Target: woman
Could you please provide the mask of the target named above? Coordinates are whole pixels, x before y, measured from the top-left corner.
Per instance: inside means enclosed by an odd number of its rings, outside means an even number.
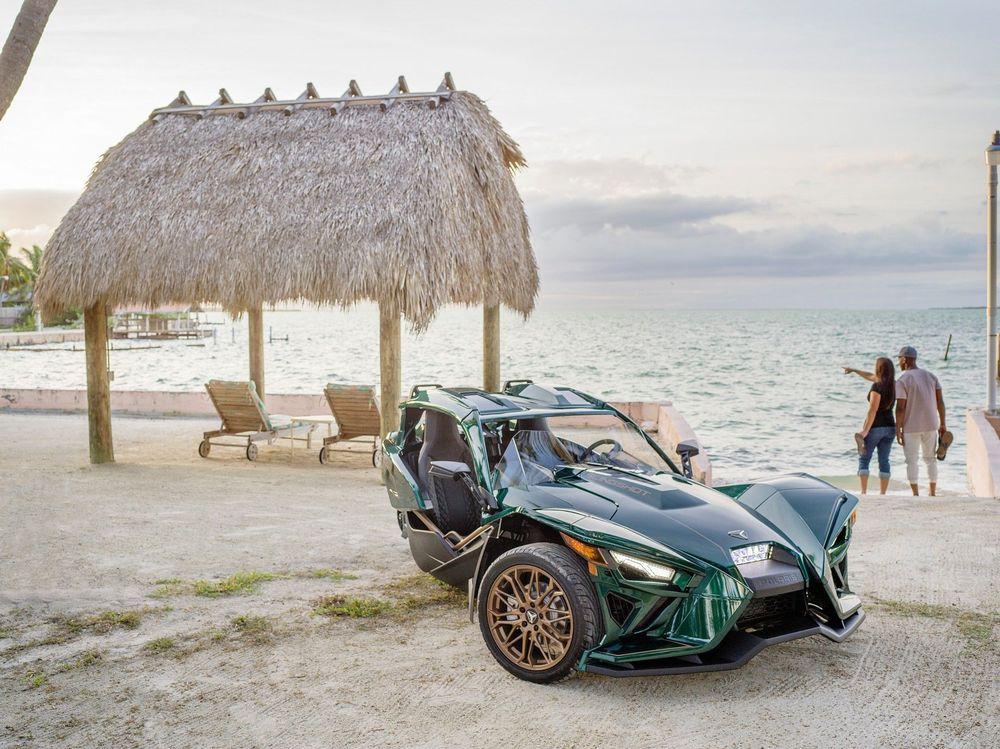
[[[875,373],[845,367],[845,373],[855,373],[873,383],[868,394],[868,408],[862,430],[855,435],[859,456],[858,474],[860,481],[862,494],[867,494],[869,467],[873,455],[877,450],[880,482],[880,494],[885,495],[889,484],[890,474],[890,464],[889,457],[895,437],[895,422],[893,412],[895,401],[895,369],[891,360],[880,356],[876,361]]]

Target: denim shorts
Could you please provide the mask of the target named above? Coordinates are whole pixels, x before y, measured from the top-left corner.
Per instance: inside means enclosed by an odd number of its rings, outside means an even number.
[[[877,452],[880,478],[890,478],[890,464],[889,457],[895,438],[896,431],[894,426],[872,428],[864,441],[864,453],[859,455],[858,470],[858,476],[869,476],[869,467],[873,454]]]

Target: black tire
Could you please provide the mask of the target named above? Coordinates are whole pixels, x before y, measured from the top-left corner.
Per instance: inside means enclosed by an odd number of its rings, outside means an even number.
[[[211,448],[211,444],[208,439],[203,439],[199,444],[198,449],[198,453],[200,457],[205,458],[209,456]]]
[[[381,467],[383,461],[382,456],[381,446],[377,446],[373,449],[372,456],[372,462],[373,468],[377,469]]]
[[[258,448],[256,444],[250,442],[246,449],[246,456],[249,461],[255,461],[257,457],[258,453]]]
[[[533,543],[505,552],[492,563],[486,572],[480,585],[478,599],[478,616],[482,635],[492,655],[506,670],[521,679],[537,683],[551,683],[571,676],[584,651],[595,646],[603,638],[604,626],[596,591],[584,565],[579,557],[565,547],[552,543]],[[551,666],[542,670],[534,670],[523,667],[509,658],[497,641],[488,619],[488,608],[491,591],[498,578],[510,569],[523,566],[536,567],[552,578],[564,592],[573,620],[572,635],[563,655]]]
[[[319,452],[319,462],[324,465],[328,462],[329,458],[329,450],[328,446],[323,446]]]
[[[482,518],[482,511],[469,494],[467,489],[461,482],[436,478],[432,478],[434,493],[433,499],[435,520],[439,528],[444,532],[454,531],[462,536],[467,535],[480,526]]]

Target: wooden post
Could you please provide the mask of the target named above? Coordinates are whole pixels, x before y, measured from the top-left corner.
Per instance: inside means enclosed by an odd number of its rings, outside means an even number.
[[[500,322],[499,303],[484,305],[483,322],[483,388],[488,392],[498,392],[501,386],[500,371]]]
[[[398,311],[384,304],[380,304],[380,396],[381,434],[383,438],[390,432],[398,429],[399,423],[398,405],[400,401],[401,381],[401,347],[400,316]]]
[[[257,394],[263,402],[265,395],[264,368],[264,340],[262,307],[258,307],[248,310],[249,336],[249,377],[255,384]]]
[[[94,464],[114,462],[111,420],[110,397],[107,345],[107,309],[103,300],[85,309],[84,315],[86,363],[90,461]]]

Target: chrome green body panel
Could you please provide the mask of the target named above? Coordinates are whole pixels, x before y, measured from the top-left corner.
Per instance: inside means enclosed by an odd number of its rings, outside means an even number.
[[[653,626],[642,637],[629,640],[619,639],[609,644],[602,643],[584,655],[580,665],[583,669],[590,660],[613,662],[636,662],[701,653],[715,648],[732,626],[752,596],[750,589],[738,580],[719,570],[712,570],[703,577],[699,586],[667,607],[657,621],[666,620]]]

